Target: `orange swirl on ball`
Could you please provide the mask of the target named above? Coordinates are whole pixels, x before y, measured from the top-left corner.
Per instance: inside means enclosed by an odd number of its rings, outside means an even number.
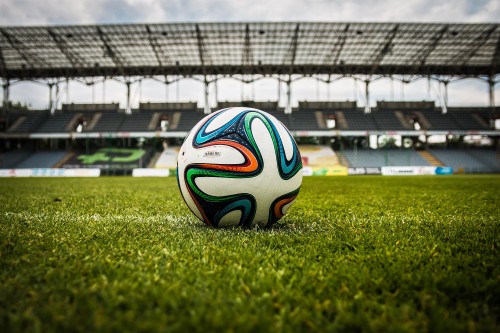
[[[250,173],[256,171],[258,167],[258,162],[253,153],[248,149],[244,146],[236,142],[228,140],[221,140],[217,141],[211,142],[209,144],[201,146],[202,147],[221,145],[230,146],[238,150],[245,158],[245,163],[240,165],[224,164],[198,163],[196,165],[197,167],[223,171],[240,172]]]

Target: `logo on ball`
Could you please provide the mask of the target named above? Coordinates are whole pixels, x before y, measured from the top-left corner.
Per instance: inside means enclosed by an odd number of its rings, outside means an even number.
[[[193,213],[208,225],[215,226],[270,227],[283,216],[299,193],[302,180],[302,166],[301,157],[294,139],[282,123],[270,114],[256,109],[239,107],[220,110],[205,117],[193,128],[180,149],[177,170],[179,187],[184,200]]]

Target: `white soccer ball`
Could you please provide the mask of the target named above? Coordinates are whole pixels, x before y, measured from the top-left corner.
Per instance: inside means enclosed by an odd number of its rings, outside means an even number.
[[[298,148],[292,136],[282,123],[270,114],[260,110],[242,107],[235,107],[217,111],[203,118],[191,131],[185,140],[179,152],[177,174],[180,191],[187,205],[194,214],[208,225],[216,227],[231,226],[254,227],[252,226],[270,227],[284,215],[299,193],[302,180],[302,162]]]

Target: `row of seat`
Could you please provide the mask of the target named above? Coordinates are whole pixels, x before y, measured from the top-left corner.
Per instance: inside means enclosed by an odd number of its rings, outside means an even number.
[[[463,171],[467,173],[496,173],[500,172],[500,153],[494,150],[488,149],[470,149],[466,150],[458,149],[430,149],[428,152],[443,166],[450,166],[456,171]],[[338,153],[345,157],[350,167],[370,167],[393,166],[431,166],[430,162],[422,157],[420,153],[412,149],[360,149],[356,150],[352,149],[347,149]]]
[[[371,167],[394,166],[430,166],[430,162],[422,157],[418,151],[411,149],[346,149],[341,151],[332,152],[332,156],[339,156],[346,162],[348,167]],[[467,173],[500,173],[500,155],[497,151],[489,149],[432,149],[428,151],[442,166],[451,166],[456,172],[461,170]],[[0,169],[21,168],[50,168],[56,166],[62,160],[66,160],[64,167],[71,167],[82,166],[78,156],[84,152],[67,154],[70,152],[60,150],[56,151],[44,151],[32,152],[25,150],[15,150],[0,154]],[[178,149],[173,148],[167,151],[164,158],[158,158],[157,167],[175,167]],[[146,166],[151,158],[153,153],[151,149],[146,149],[140,164],[137,160],[132,163],[135,167]],[[68,161],[68,156],[72,157]]]
[[[468,112],[463,110],[455,111],[450,109],[448,113],[444,114],[435,109],[407,110],[375,110],[371,113],[365,113],[360,109],[326,110],[304,109],[287,114],[279,110],[264,110],[283,122],[289,130],[306,131],[312,131],[329,129],[327,119],[334,119],[336,124],[335,129],[364,131],[377,130],[415,130],[415,121],[423,130],[460,130],[471,131],[492,129],[491,123],[498,115],[494,114],[489,108],[477,108]],[[35,111],[20,113],[10,113],[3,117],[6,122],[5,131],[15,133],[49,133],[66,132],[75,130],[78,121],[85,120],[88,128],[83,128],[83,132],[118,132],[155,131],[160,129],[159,119],[168,119],[170,131],[188,131],[205,116],[200,110],[162,110],[158,111],[145,111],[128,114],[113,112],[74,112],[58,113],[51,115],[46,111]]]

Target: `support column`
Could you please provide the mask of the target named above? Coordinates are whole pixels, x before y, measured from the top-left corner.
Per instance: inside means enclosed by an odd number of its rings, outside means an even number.
[[[58,104],[60,94],[59,93],[59,83],[56,83],[55,86],[56,90],[55,95],[55,103],[54,100],[51,104],[50,113],[50,115],[54,115]]]
[[[253,75],[252,77],[252,81],[251,83],[252,87],[251,85],[252,89],[252,100],[255,101],[255,81],[253,79]]]
[[[3,86],[3,113],[5,114],[7,109],[9,105],[9,97],[10,83],[9,79],[8,79],[4,81]]]
[[[368,80],[366,80],[365,83],[365,108],[364,112],[367,113],[371,113],[370,101],[369,88],[370,81]]]
[[[278,85],[277,86],[278,90],[277,91],[277,97],[278,105],[279,105],[281,98],[281,81],[279,77],[277,80]]]
[[[106,102],[106,79],[104,76],[102,84],[103,91],[102,89],[102,103],[105,104]]]
[[[285,109],[285,113],[288,114],[292,113],[291,104],[291,81],[290,78],[287,82],[287,86],[286,97],[287,97]]]
[[[394,78],[391,76],[391,100],[394,101]]]
[[[316,80],[316,100],[319,101],[320,99],[320,82],[319,78],[317,79]]]
[[[69,104],[69,78],[66,78],[65,95],[66,93],[66,104]]]
[[[214,84],[214,90],[216,106],[218,108],[219,99],[218,98],[218,78],[216,77]]]
[[[176,102],[180,102],[180,77],[179,77],[176,83]]]
[[[50,110],[52,109],[53,101],[53,86],[54,84],[52,83],[50,83],[48,84],[49,88],[49,100],[48,109]]]
[[[444,98],[443,113],[447,113],[448,99],[448,81],[444,81],[443,83],[444,87]]]
[[[448,105],[448,81],[445,81],[444,84],[444,101],[447,108]]]
[[[211,113],[209,102],[209,83],[205,76],[204,89],[204,113],[207,114]]]
[[[495,105],[495,99],[494,92],[495,82],[492,75],[490,75],[488,80],[489,90],[489,105],[492,109]]]
[[[169,87],[168,78],[166,74],[165,77],[165,101],[168,102],[169,98]]]
[[[327,101],[331,101],[331,83],[330,78],[329,76],[327,83]]]
[[[140,79],[138,84],[139,86],[138,85],[139,93],[139,106],[142,101],[142,79]]]
[[[125,113],[127,114],[131,114],[130,96],[130,87],[131,83],[132,82],[128,81],[126,83],[127,90],[126,107]]]
[[[430,75],[427,80],[427,98],[430,102],[431,98],[431,80]]]

